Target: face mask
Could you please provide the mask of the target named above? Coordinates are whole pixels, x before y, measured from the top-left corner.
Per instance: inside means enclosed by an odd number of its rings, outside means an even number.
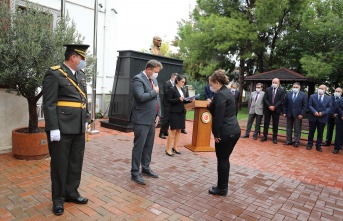
[[[235,89],[230,89],[234,92],[237,90]]]
[[[256,88],[256,92],[260,92],[262,90],[260,88]]]
[[[299,92],[299,88],[292,88],[292,90],[294,93],[298,93]]]
[[[78,71],[84,68],[84,66],[85,68],[87,64],[85,60],[80,60],[80,62],[77,66],[77,69]]]
[[[324,90],[320,89],[318,89],[318,93],[319,95],[323,95],[324,94]]]
[[[216,93],[216,90],[214,88],[210,87],[210,90],[215,93]]]
[[[334,95],[336,97],[340,97],[342,95],[338,92],[335,92]]]
[[[153,72],[153,74],[154,75],[150,76],[150,79],[154,80],[155,79],[158,77],[158,73]]]
[[[272,84],[273,89],[274,88],[277,88],[278,86],[278,84]]]

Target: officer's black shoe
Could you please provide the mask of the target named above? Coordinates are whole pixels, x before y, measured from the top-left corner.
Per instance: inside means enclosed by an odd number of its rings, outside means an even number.
[[[307,145],[306,149],[309,150],[313,149],[312,148],[312,145]]]
[[[246,134],[242,136],[240,137],[242,138],[249,138],[249,136],[250,135]]]
[[[186,130],[185,129],[181,129],[181,133],[186,134],[187,134]]]
[[[320,152],[322,152],[322,150],[321,146],[317,145],[316,146],[316,150]]]
[[[339,150],[340,149],[334,149],[333,152],[333,154],[338,154]]]
[[[52,211],[54,214],[58,216],[63,214],[64,210],[63,203],[57,202],[59,203],[53,203],[53,206]]]
[[[86,204],[88,203],[88,199],[80,196],[80,197],[68,199],[65,200],[65,202],[72,202],[78,204]]]

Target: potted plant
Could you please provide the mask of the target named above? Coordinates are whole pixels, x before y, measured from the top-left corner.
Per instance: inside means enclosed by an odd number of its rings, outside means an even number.
[[[68,43],[79,43],[83,40],[80,35],[76,32],[75,25],[68,17],[59,20],[54,24],[53,17],[51,13],[46,9],[37,5],[29,3],[24,7],[19,7],[13,12],[10,11],[10,7],[4,3],[0,3],[0,85],[7,85],[7,92],[14,92],[26,98],[28,104],[29,118],[28,127],[14,129],[12,132],[12,150],[15,157],[21,159],[38,159],[44,157],[48,152],[46,135],[44,129],[38,126],[38,120],[37,103],[42,95],[41,89],[42,83],[46,70],[51,66],[57,65],[64,60],[64,49],[63,44]]]

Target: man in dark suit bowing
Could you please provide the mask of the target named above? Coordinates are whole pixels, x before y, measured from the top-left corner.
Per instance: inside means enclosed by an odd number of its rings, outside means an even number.
[[[280,87],[280,81],[277,77],[272,80],[272,87],[267,88],[264,97],[264,112],[265,116],[264,123],[264,128],[263,137],[261,138],[261,142],[266,141],[271,118],[273,119],[273,144],[277,144],[278,127],[280,114],[282,110],[282,106],[285,94],[284,90]]]
[[[169,90],[175,86],[175,78],[179,75],[176,73],[172,73],[170,79],[165,82],[163,86],[164,97],[163,102],[163,115],[161,119],[161,127],[159,135],[160,138],[165,139],[166,139],[166,136],[168,136],[169,123],[169,116],[170,104],[171,103],[167,102],[167,95]]]
[[[332,101],[331,97],[325,94],[327,88],[326,85],[320,85],[318,89],[318,94],[313,94],[310,96],[309,103],[309,110],[310,110],[308,119],[309,123],[309,128],[308,143],[307,150],[308,150],[312,149],[313,143],[313,139],[316,129],[318,130],[317,133],[316,150],[320,152],[322,152],[321,144],[322,142],[323,132],[330,113],[331,113]]]
[[[157,79],[158,73],[162,68],[162,64],[156,60],[149,60],[146,65],[145,70],[133,77],[131,84],[133,92],[133,103],[131,113],[131,122],[133,123],[134,137],[134,146],[132,152],[132,158],[131,179],[137,183],[143,185],[147,184],[146,183],[139,170],[141,169],[142,174],[154,178],[158,178],[158,175],[153,172],[150,168],[151,157],[154,141],[155,131],[159,118],[161,115],[160,107],[159,90]]]
[[[305,93],[301,91],[300,90],[300,83],[296,82],[293,85],[292,91],[288,92],[286,95],[283,107],[283,116],[287,118],[286,135],[287,140],[285,144],[283,145],[294,145],[294,147],[298,147],[301,133],[302,121],[303,118],[306,113],[308,106],[308,99]],[[293,144],[292,139],[292,133],[294,127],[294,144]]]
[[[236,117],[238,113],[238,106],[240,94],[240,92],[241,91],[237,90],[238,85],[237,87],[237,83],[233,83],[231,86],[230,90],[233,96],[234,96],[236,109],[235,108],[236,113]]]

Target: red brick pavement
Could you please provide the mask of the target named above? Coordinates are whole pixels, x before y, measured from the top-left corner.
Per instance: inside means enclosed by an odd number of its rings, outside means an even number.
[[[166,141],[159,138],[157,130],[152,159],[151,168],[161,176],[157,179],[146,178],[147,186],[137,185],[130,180],[131,155],[133,138],[132,133],[124,133],[100,127],[97,121],[97,128],[101,134],[91,136],[91,142],[87,143],[82,180],[80,190],[81,194],[91,201],[86,205],[65,204],[65,213],[60,217],[54,216],[51,211],[49,167],[49,158],[42,161],[22,161],[14,159],[10,153],[0,155],[0,220],[175,220],[343,220],[343,198],[342,153],[335,155],[331,153],[332,147],[324,149],[322,153],[305,149],[306,141],[298,148],[281,145],[286,140],[281,137],[277,146],[270,141],[262,143],[251,138],[240,139],[231,157],[231,168],[228,197],[216,197],[208,194],[208,188],[216,183],[216,161],[214,153],[194,153],[182,146],[191,142],[192,122],[187,122],[187,135],[181,135],[180,148],[183,154],[170,158],[164,152]]]

